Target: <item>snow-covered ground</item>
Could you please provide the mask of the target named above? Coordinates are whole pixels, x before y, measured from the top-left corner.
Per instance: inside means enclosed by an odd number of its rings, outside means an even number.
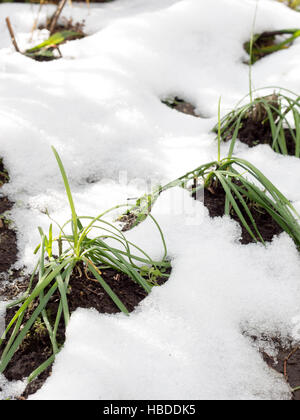
[[[31,29],[38,10],[36,6],[0,4],[0,153],[10,174],[11,182],[3,189],[16,204],[11,215],[17,230],[20,251],[18,265],[31,270],[35,261],[33,251],[39,240],[37,226],[47,227],[49,223],[45,209],[58,221],[68,220],[69,213],[62,183],[50,146],[54,145],[60,153],[70,178],[78,213],[92,215],[144,193],[149,185],[171,180],[200,165],[216,158],[216,138],[210,131],[216,122],[218,99],[222,96],[222,114],[228,112],[248,91],[249,83],[243,43],[249,39],[252,29],[256,0],[117,0],[111,3],[86,8],[84,4],[65,9],[64,15],[77,21],[85,19],[88,38],[62,45],[63,60],[47,63],[38,63],[14,52],[5,25],[5,17],[10,16],[20,46],[24,48],[46,38],[48,33],[37,31],[31,36]],[[153,211],[165,234],[173,267],[170,280],[151,294],[130,317],[101,315],[92,310],[79,310],[72,315],[65,346],[57,358],[52,375],[32,399],[250,399],[289,398],[289,390],[283,379],[267,367],[258,350],[244,334],[292,334],[299,339],[300,291],[300,260],[293,241],[284,233],[265,248],[261,245],[242,246],[239,242],[240,228],[228,218],[211,220],[201,203],[193,202],[186,192],[178,189],[162,194]],[[299,159],[277,155],[267,145],[250,149],[239,143],[235,153],[257,165],[300,210],[300,164]],[[291,48],[269,56],[254,65],[253,72],[254,88],[277,85],[300,93],[300,39]],[[300,27],[300,14],[272,0],[260,0],[255,31]],[[162,254],[161,243],[149,219],[127,235],[158,259]],[[171,95],[178,95],[194,103],[203,118],[196,118],[176,112],[161,104],[160,99]],[[21,391],[20,384],[5,386],[3,376],[0,380],[0,399]],[[54,10],[50,6],[43,9],[41,19]],[[229,145],[222,145],[222,154],[226,154]]]

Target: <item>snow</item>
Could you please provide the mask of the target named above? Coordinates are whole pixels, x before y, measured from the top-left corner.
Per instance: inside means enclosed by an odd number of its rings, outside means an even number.
[[[4,22],[5,16],[10,16],[20,46],[26,48],[47,37],[47,32],[34,31],[32,40],[30,32],[38,8],[33,6],[2,4],[0,8],[0,119],[1,129],[0,152],[10,173],[11,182],[3,189],[16,204],[11,214],[18,232],[19,254],[18,267],[26,266],[29,272],[35,262],[33,251],[39,240],[37,225],[47,230],[49,223],[45,210],[61,223],[70,218],[60,174],[50,148],[53,144],[59,152],[69,175],[78,213],[93,215],[133,197],[138,197],[152,186],[169,181],[201,164],[216,159],[216,143],[210,129],[216,124],[218,99],[222,95],[222,114],[228,112],[248,91],[249,83],[243,43],[250,38],[256,1],[252,0],[117,0],[111,3],[86,8],[82,5],[65,8],[64,16],[86,21],[87,38],[65,44],[61,49],[64,59],[48,63],[38,63],[14,52]],[[241,246],[238,241],[240,233],[238,226],[226,218],[210,220],[202,204],[193,202],[186,192],[176,189],[161,196],[153,211],[164,231],[173,268],[168,284],[154,290],[130,317],[101,315],[91,310],[78,310],[72,315],[65,346],[55,363],[52,375],[33,399],[71,398],[114,399],[289,399],[289,390],[283,379],[269,369],[247,334],[293,335],[299,340],[300,265],[299,256],[290,238],[283,234],[265,248],[261,245]],[[238,142],[236,153],[257,166],[300,208],[299,159],[277,155],[267,145],[250,149]],[[254,65],[252,78],[255,88],[276,85],[299,92],[300,39],[291,48],[269,56]],[[300,26],[300,15],[272,0],[260,0],[255,32]],[[148,220],[127,235],[158,259],[162,255],[162,248],[152,222]],[[203,118],[196,118],[176,112],[161,104],[159,99],[176,94],[194,103]],[[42,10],[41,19],[53,10],[47,6]],[[222,155],[226,154],[229,145],[222,145]]]
[[[0,377],[0,390],[1,400],[9,400],[17,397],[21,395],[24,391],[26,387],[26,380],[20,381],[14,381],[8,382],[2,374]]]

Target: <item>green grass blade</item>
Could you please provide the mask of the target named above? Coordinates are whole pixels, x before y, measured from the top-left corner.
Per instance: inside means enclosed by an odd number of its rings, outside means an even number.
[[[14,354],[20,346],[26,335],[38,317],[57,288],[57,284],[54,284],[42,300],[29,319],[11,346],[4,358],[1,358],[0,367],[0,373],[3,373]]]
[[[28,378],[28,383],[32,382],[35,379],[52,364],[54,361],[57,353],[55,354],[54,354],[49,358],[35,370],[32,372]]]
[[[52,149],[58,164],[64,183],[71,210],[72,216],[73,229],[74,241],[74,245],[75,249],[77,248],[78,238],[78,220],[72,195],[68,179],[62,162],[59,155],[54,147],[52,145]]]
[[[129,315],[129,312],[125,306],[118,297],[112,290],[102,277],[98,272],[93,264],[88,259],[84,257],[83,260],[86,264],[88,268],[88,269],[95,277],[99,282],[103,288],[113,301],[120,310],[122,312],[127,315]]]

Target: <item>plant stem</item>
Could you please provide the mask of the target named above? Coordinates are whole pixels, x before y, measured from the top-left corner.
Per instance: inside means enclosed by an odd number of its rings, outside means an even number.
[[[17,43],[15,37],[14,33],[9,17],[6,18],[6,22],[10,35],[11,39],[16,51],[20,53],[20,51]]]
[[[59,18],[61,14],[63,9],[65,6],[67,2],[67,0],[61,0],[51,20],[49,28],[50,34],[51,36],[55,30],[56,25]]]
[[[219,98],[218,107],[218,163],[220,163],[221,157],[221,97]]]
[[[255,11],[252,29],[250,44],[250,54],[249,73],[249,87],[250,101],[252,105],[253,100],[252,81],[252,71],[253,59],[252,61],[253,55],[253,51],[254,35],[256,22],[258,9],[258,4],[259,0],[257,0],[256,3]]]

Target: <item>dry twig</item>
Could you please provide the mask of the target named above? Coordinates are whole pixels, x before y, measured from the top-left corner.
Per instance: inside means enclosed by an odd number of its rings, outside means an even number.
[[[6,18],[6,22],[11,38],[11,39],[16,51],[20,53],[20,51],[17,43],[16,40],[14,33],[9,17]]]
[[[67,2],[67,0],[61,0],[52,18],[49,26],[49,30],[51,35],[54,33],[57,22],[61,14],[63,9],[65,6]]]

